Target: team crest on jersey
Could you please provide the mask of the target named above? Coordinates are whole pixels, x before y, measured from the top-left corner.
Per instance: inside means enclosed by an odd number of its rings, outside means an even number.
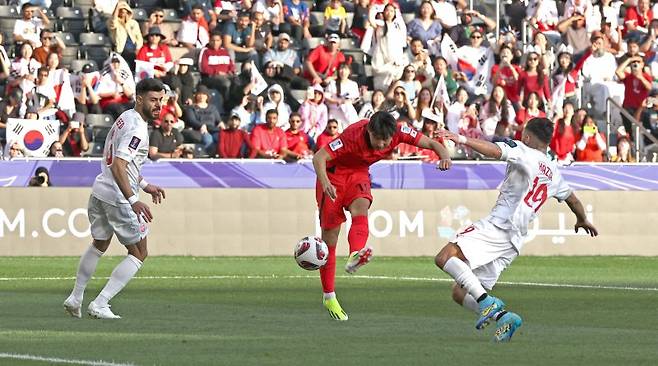
[[[341,139],[336,139],[338,140],[332,141],[329,145],[330,149],[334,152],[343,147],[343,143]]]
[[[136,149],[137,149],[141,141],[141,139],[136,136],[133,136],[129,144],[129,148]]]

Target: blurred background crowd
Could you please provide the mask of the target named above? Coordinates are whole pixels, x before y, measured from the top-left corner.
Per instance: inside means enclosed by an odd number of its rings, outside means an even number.
[[[44,155],[56,157],[102,156],[105,137],[115,118],[133,105],[135,82],[146,77],[158,77],[169,87],[160,117],[151,128],[149,158],[261,158],[293,161],[309,158],[351,124],[382,110],[393,112],[401,124],[408,125],[435,139],[440,128],[493,142],[519,137],[525,123],[534,116],[549,117],[556,125],[550,152],[564,165],[575,161],[656,162],[658,154],[658,21],[653,15],[658,5],[648,0],[530,0],[526,1],[334,0],[187,0],[83,0],[0,1],[0,141],[3,159]],[[437,161],[434,153],[403,145],[390,158]],[[42,123],[41,135],[53,134],[46,150],[30,151],[34,136],[24,132],[36,123]],[[481,159],[477,154],[461,146],[450,146],[454,159]]]

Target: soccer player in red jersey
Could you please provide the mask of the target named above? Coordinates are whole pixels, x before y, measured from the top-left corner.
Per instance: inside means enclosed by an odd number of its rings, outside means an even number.
[[[326,265],[319,269],[324,294],[323,303],[332,317],[337,320],[347,320],[348,316],[341,307],[334,292],[335,272],[335,251],[341,226],[346,220],[344,210],[350,211],[352,224],[348,234],[350,253],[345,269],[350,275],[369,261],[372,255],[372,248],[366,245],[369,233],[368,222],[368,210],[373,200],[369,172],[369,166],[382,159],[386,159],[401,142],[435,151],[440,158],[437,168],[443,170],[449,169],[452,163],[447,150],[440,142],[428,138],[411,127],[405,126],[398,127],[395,117],[387,112],[381,111],[376,113],[368,120],[363,120],[351,125],[340,135],[326,146],[318,150],[313,159],[314,168],[317,176],[316,189],[316,198],[319,209],[322,238],[328,246],[329,254]]]

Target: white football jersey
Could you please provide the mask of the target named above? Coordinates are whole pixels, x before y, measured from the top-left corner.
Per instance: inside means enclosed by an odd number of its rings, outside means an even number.
[[[495,205],[490,214],[490,221],[500,228],[512,231],[512,242],[519,252],[523,243],[522,239],[527,233],[529,224],[537,215],[539,210],[550,197],[554,197],[561,202],[568,198],[572,191],[561,175],[555,162],[546,154],[527,146],[520,141],[508,141],[495,143],[501,148],[502,153],[500,160],[508,161],[505,178],[500,188],[500,192]]]
[[[139,178],[142,166],[148,156],[149,144],[148,125],[133,108],[120,115],[110,130],[105,143],[101,168],[101,172],[96,178],[92,190],[92,194],[102,201],[112,205],[127,204],[127,200],[121,192],[110,169],[110,167],[116,158],[120,158],[129,162],[127,172],[133,194],[138,195],[139,191]]]

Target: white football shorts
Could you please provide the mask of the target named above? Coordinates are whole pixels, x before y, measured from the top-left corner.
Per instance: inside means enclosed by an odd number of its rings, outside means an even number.
[[[99,240],[105,240],[110,239],[114,233],[122,245],[131,245],[136,244],[142,239],[148,235],[148,227],[145,221],[139,219],[129,204],[120,204],[117,206],[106,203],[91,195],[88,204],[88,216],[91,226],[91,233],[93,238]]]
[[[459,246],[468,262],[467,263],[473,271],[485,289],[490,290],[493,288],[503,270],[505,270],[518,255],[517,251],[512,243],[512,233],[508,230],[501,229],[486,219],[482,219],[474,223],[459,233],[453,241]]]

